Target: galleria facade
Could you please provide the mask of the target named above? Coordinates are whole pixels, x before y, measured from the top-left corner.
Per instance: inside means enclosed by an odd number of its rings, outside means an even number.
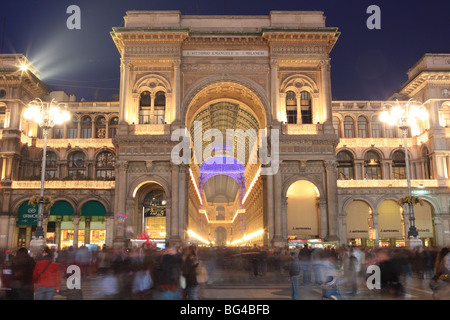
[[[112,28],[111,37],[120,53],[120,92],[118,101],[79,101],[63,92],[52,92],[39,78],[39,72],[20,54],[0,54],[0,248],[28,247],[36,229],[36,207],[29,203],[30,198],[39,195],[44,140],[39,125],[22,117],[27,104],[37,98],[66,103],[72,119],[50,130],[47,145],[45,177],[45,195],[51,198],[51,207],[44,212],[43,227],[48,243],[59,247],[89,245],[121,246],[149,241],[158,245],[167,242],[178,244],[286,246],[304,243],[404,246],[410,225],[408,211],[397,201],[408,194],[404,142],[399,128],[380,121],[380,114],[387,105],[414,99],[423,102],[430,119],[412,124],[407,142],[412,192],[424,201],[414,206],[416,227],[424,245],[450,246],[450,203],[449,182],[450,160],[450,54],[426,54],[408,72],[408,81],[387,101],[332,101],[329,55],[340,34],[337,28],[326,27],[323,12],[272,12],[267,16],[183,16],[177,11],[130,11],[126,14],[124,27]],[[227,129],[235,130],[232,139],[218,142],[217,136],[226,137]],[[185,139],[178,132],[189,132],[188,148],[179,149]],[[246,157],[235,156],[240,145]],[[174,155],[182,157],[186,162],[174,161]],[[269,157],[262,158],[260,150],[267,151]],[[28,64],[26,71],[19,67]]]

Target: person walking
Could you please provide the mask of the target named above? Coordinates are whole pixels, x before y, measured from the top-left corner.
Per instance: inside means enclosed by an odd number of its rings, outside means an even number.
[[[198,300],[198,285],[196,268],[197,268],[199,262],[198,260],[197,253],[194,247],[190,247],[188,251],[186,256],[183,261],[182,265],[183,275],[186,280],[186,300]]]
[[[180,278],[181,274],[181,266],[182,260],[180,255],[177,251],[176,247],[169,245],[165,250],[161,257],[160,264],[160,278],[161,300],[180,300],[181,298]]]
[[[33,277],[33,272],[35,265],[35,260],[29,256],[27,248],[21,247],[23,248],[18,249],[15,255],[12,260],[12,277],[10,298],[13,300],[34,300]]]
[[[59,265],[58,263],[53,261],[52,251],[47,247],[45,247],[42,253],[42,259],[38,261],[35,266],[33,272],[33,281],[35,285],[35,300],[53,300],[54,294],[60,291],[61,287],[61,277]]]
[[[307,244],[304,244],[304,246],[299,252],[299,256],[300,264],[303,274],[303,284],[308,286],[311,282],[311,251]]]
[[[450,269],[450,248],[444,246],[437,255],[433,271],[434,275],[433,279],[430,282],[430,287],[433,292],[432,298],[436,300],[450,300],[450,275],[449,277]]]
[[[300,267],[300,263],[298,259],[298,258],[294,252],[290,253],[290,258],[288,266],[289,274],[291,282],[292,294],[292,299],[295,300],[299,300],[299,283]]]

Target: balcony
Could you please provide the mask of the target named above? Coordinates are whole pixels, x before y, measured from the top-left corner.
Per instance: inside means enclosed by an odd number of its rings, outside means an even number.
[[[115,181],[91,180],[70,180],[66,181],[54,180],[45,181],[44,188],[47,189],[115,189]],[[40,189],[41,185],[41,181],[13,181],[11,187],[13,189]]]
[[[407,180],[405,179],[403,180],[337,180],[337,184],[338,188],[385,188],[392,187],[403,188],[407,188]],[[411,180],[411,185],[413,188],[424,187],[422,188],[429,187],[439,187],[438,180]]]

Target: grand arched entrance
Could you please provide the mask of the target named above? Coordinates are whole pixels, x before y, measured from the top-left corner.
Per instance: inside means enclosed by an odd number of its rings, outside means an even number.
[[[132,233],[130,237],[133,244],[150,244],[156,247],[164,248],[168,235],[167,236],[168,222],[168,214],[170,211],[168,208],[169,202],[164,188],[158,183],[154,181],[147,181],[141,184],[134,190],[133,209],[133,214],[132,219],[129,219],[129,224],[127,232]]]
[[[316,185],[309,181],[305,180],[298,180],[291,184],[287,190],[286,196],[287,200],[287,226],[288,238],[291,245],[299,245],[300,242],[305,241],[312,241],[320,239],[321,230],[320,223],[320,209],[319,205],[320,199],[320,192]]]
[[[192,94],[189,106],[185,113],[186,126],[191,136],[192,160],[189,167],[188,215],[187,228],[190,236],[188,241],[206,245],[234,245],[265,244],[268,237],[265,233],[267,223],[263,211],[264,206],[261,173],[261,163],[258,156],[260,129],[265,129],[267,121],[264,106],[256,93],[241,83],[226,81],[211,84]]]

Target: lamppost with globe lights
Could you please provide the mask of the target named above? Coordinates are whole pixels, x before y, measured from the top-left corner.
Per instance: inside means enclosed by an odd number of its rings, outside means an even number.
[[[41,182],[39,204],[37,220],[37,226],[35,234],[35,239],[42,242],[44,241],[44,235],[42,221],[43,223],[44,199],[44,189],[46,166],[46,154],[48,133],[51,128],[58,124],[61,124],[70,119],[70,114],[66,109],[67,105],[58,102],[54,99],[50,102],[45,102],[38,98],[29,103],[23,114],[26,119],[35,121],[42,129],[44,141],[42,160]]]
[[[390,125],[397,125],[400,130],[401,128],[402,135],[404,139],[405,158],[408,192],[409,200],[412,196],[409,166],[409,161],[407,145],[408,129],[419,120],[423,121],[427,120],[429,116],[426,107],[412,99],[402,105],[396,100],[396,106],[386,105],[392,107],[388,110],[384,110],[380,116],[380,120]],[[408,233],[408,237],[411,245],[421,245],[417,242],[421,242],[418,238],[418,232],[415,225],[414,204],[410,200],[408,204],[410,220],[410,225]]]

